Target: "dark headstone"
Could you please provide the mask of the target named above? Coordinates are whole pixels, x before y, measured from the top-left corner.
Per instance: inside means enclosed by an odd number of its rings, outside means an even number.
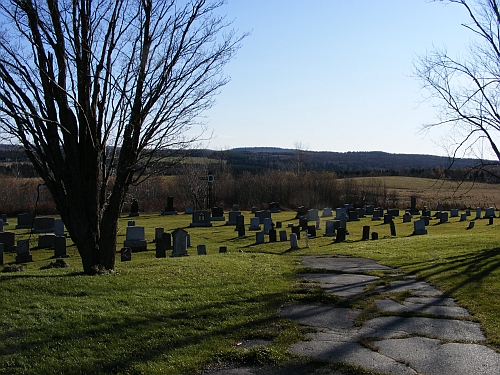
[[[244,220],[244,216],[240,215],[237,219],[237,224],[238,236],[241,237],[245,236],[245,229]]]
[[[188,233],[184,230],[181,228],[179,228],[172,232],[173,244],[173,251],[171,257],[175,257],[186,256],[188,255],[187,250],[187,237]]]
[[[139,216],[139,208],[137,200],[134,199],[131,204],[131,208],[128,216],[130,217]]]
[[[311,225],[307,227],[307,233],[309,236],[310,237],[316,237],[316,229],[315,225]]]
[[[280,207],[280,206],[279,202],[272,202],[270,203],[269,204],[269,211],[273,213],[277,213],[281,212]]]
[[[54,257],[59,258],[67,257],[66,246],[66,237],[64,236],[55,236],[54,241]]]
[[[392,236],[396,236],[396,230],[394,221],[391,220],[389,224],[390,226],[391,237]]]
[[[264,242],[264,232],[260,231],[258,232],[256,232],[256,244],[263,244]]]
[[[271,229],[270,231],[269,229],[269,242],[276,242],[277,240],[277,233],[275,229]]]
[[[164,241],[163,240],[162,236],[161,238],[157,238],[155,243],[156,249],[156,258],[166,258],[166,246]]]
[[[297,213],[295,218],[298,219],[303,216],[306,216],[308,214],[308,210],[309,210],[307,206],[301,206],[297,208]]]
[[[301,217],[300,220],[300,224],[301,230],[305,231],[306,230],[307,230],[308,225],[308,221],[307,217]]]
[[[227,253],[227,247],[225,246],[220,246],[219,249],[219,253]]]
[[[29,240],[19,240],[17,243],[17,248],[16,263],[22,263],[31,262],[32,260],[32,256],[30,252]]]
[[[223,221],[225,220],[224,215],[224,211],[222,207],[213,207],[211,211],[211,216],[210,220],[213,221]]]
[[[490,216],[489,219],[489,225],[493,225],[494,221],[494,217],[492,216]]]
[[[192,215],[192,221],[190,225],[190,227],[210,227],[212,226],[210,214],[210,211],[200,210],[198,211],[194,211]]]
[[[18,214],[17,218],[18,224],[16,225],[16,229],[31,229],[33,225],[34,218],[34,214],[32,213],[25,213],[23,214]]]
[[[378,237],[378,232],[372,232],[371,237],[372,240],[378,240],[379,236]]]
[[[132,252],[131,248],[125,247],[123,248],[122,248],[120,252],[121,254],[121,261],[123,262],[127,261],[131,261],[132,253]]]
[[[197,245],[197,251],[198,255],[207,255],[206,246],[207,245],[202,244],[201,245]]]
[[[346,229],[344,228],[339,228],[337,231],[337,235],[335,241],[334,241],[335,243],[344,242],[346,239]]]
[[[3,265],[4,263],[4,244],[2,243],[0,243],[0,265]]]
[[[286,230],[282,230],[279,232],[280,238],[280,242],[286,242],[287,240],[287,234]]]
[[[167,197],[167,202],[166,206],[162,212],[161,215],[165,215],[163,216],[170,215],[176,215],[177,213],[173,203],[174,198],[172,197]]]
[[[292,233],[296,234],[297,240],[301,239],[300,238],[300,234],[301,228],[298,226],[292,226],[291,231]]]
[[[297,249],[299,248],[298,243],[298,239],[296,234],[295,233],[291,233],[290,236],[290,248],[293,249]]]
[[[369,240],[370,230],[370,226],[363,226],[363,231],[362,240]]]
[[[14,232],[4,231],[6,232],[0,232],[0,243],[4,243],[4,251],[8,252],[17,250],[16,249],[15,242],[15,236]]]

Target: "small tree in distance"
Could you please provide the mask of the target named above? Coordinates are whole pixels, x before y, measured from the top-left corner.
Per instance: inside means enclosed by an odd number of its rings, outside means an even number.
[[[0,2],[2,25],[0,39],[0,126],[6,138],[23,146],[31,162],[53,196],[56,206],[81,257],[85,274],[93,274],[100,269],[110,270],[114,268],[118,219],[129,186],[140,182],[157,171],[157,161],[178,160],[201,139],[202,129],[193,136],[186,135],[191,126],[196,124],[200,113],[213,105],[213,98],[227,82],[221,71],[235,54],[244,35],[238,37],[225,19],[216,13],[225,1],[199,0],[120,0],[106,1],[84,0],[8,0]]]

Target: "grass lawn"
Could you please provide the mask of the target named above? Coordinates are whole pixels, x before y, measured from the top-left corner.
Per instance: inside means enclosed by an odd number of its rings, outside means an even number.
[[[245,238],[238,238],[233,226],[224,226],[222,222],[214,222],[213,228],[188,228],[191,215],[163,216],[152,214],[135,218],[137,225],[144,225],[149,244],[147,252],[133,253],[131,262],[116,262],[116,273],[90,277],[81,275],[82,267],[74,246],[68,239],[69,267],[61,269],[41,269],[52,261],[53,250],[32,250],[34,262],[28,263],[22,272],[0,273],[0,373],[11,374],[79,374],[193,374],[208,364],[231,360],[252,363],[281,363],[294,359],[287,351],[288,346],[301,339],[301,332],[294,323],[279,318],[277,313],[282,304],[296,300],[324,300],[325,296],[318,292],[301,290],[295,275],[301,272],[299,255],[364,256],[417,275],[454,297],[461,306],[466,307],[483,326],[490,346],[500,351],[500,323],[498,302],[500,298],[500,221],[488,226],[488,220],[477,220],[474,230],[465,230],[467,223],[451,217],[450,223],[437,225],[435,219],[430,222],[427,235],[411,236],[413,225],[396,218],[397,237],[391,237],[389,226],[366,219],[348,223],[348,241],[335,245],[330,237],[318,237],[309,240],[309,247],[305,249],[305,239],[299,240],[300,250],[289,251],[289,242],[266,243],[255,246],[255,233],[247,230]],[[162,226],[168,232],[180,227],[187,229],[192,237],[189,257],[156,259],[153,241],[155,226]],[[262,339],[270,341],[270,345],[238,350],[236,344],[247,339]],[[285,229],[289,223],[298,224],[293,211],[273,215],[273,221],[282,221]],[[380,234],[378,241],[362,241],[362,225],[369,225]],[[128,217],[120,220],[119,244],[123,243]],[[196,256],[197,244],[206,244],[208,256]],[[5,229],[16,231],[16,239],[29,238],[25,230],[14,230],[12,224]],[[4,263],[13,263],[15,254],[5,253]],[[218,254],[218,247],[227,246],[228,254]],[[246,224],[253,214],[245,213]],[[35,247],[35,236],[30,240]],[[327,303],[336,303],[334,298]]]

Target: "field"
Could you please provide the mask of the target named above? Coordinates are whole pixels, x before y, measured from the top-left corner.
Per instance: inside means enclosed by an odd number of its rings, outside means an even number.
[[[490,226],[488,220],[477,220],[474,230],[466,230],[467,223],[451,217],[450,223],[439,224],[433,219],[428,227],[428,235],[412,236],[413,224],[396,219],[397,237],[391,237],[389,226],[366,218],[348,224],[349,235],[346,242],[335,244],[330,237],[322,237],[324,222],[317,238],[310,238],[307,249],[303,236],[299,241],[300,250],[290,250],[288,242],[255,244],[255,232],[247,231],[245,237],[239,239],[233,227],[217,221],[212,228],[188,228],[191,215],[163,216],[152,214],[135,218],[137,225],[145,225],[149,251],[133,253],[131,262],[119,262],[119,254],[115,273],[90,277],[82,275],[80,261],[75,248],[68,239],[69,268],[42,269],[51,262],[52,250],[32,250],[34,262],[27,264],[22,272],[0,274],[1,321],[0,346],[0,373],[11,374],[65,373],[84,374],[193,374],[210,364],[229,361],[248,363],[285,363],[294,359],[287,351],[287,347],[302,338],[301,330],[293,323],[278,317],[279,307],[287,302],[304,300],[335,304],[340,302],[318,290],[302,290],[295,275],[301,272],[300,255],[363,256],[417,275],[454,297],[460,305],[470,310],[473,319],[483,325],[489,345],[500,351],[500,329],[498,301],[500,297],[500,250],[499,221]],[[186,229],[191,235],[190,257],[155,259],[153,239],[155,226],[162,226],[168,232],[180,227]],[[240,350],[236,344],[247,339],[264,339],[270,341],[270,345]],[[294,211],[273,214],[273,220],[282,222],[285,229],[289,223],[297,224]],[[379,241],[361,241],[363,225],[371,225],[371,230],[379,233]],[[128,217],[120,219],[119,243],[123,243]],[[16,231],[17,239],[30,237],[26,230],[13,230],[14,219],[10,219],[11,225],[5,229]],[[196,256],[197,244],[206,244],[208,256]],[[228,254],[218,254],[220,245],[228,246]],[[6,253],[5,263],[13,262],[14,254]],[[249,222],[250,213],[245,212],[245,223]],[[357,308],[369,310],[369,306],[361,304]],[[36,245],[36,237],[31,237],[32,247]]]
[[[388,176],[386,177],[362,177],[353,179],[360,184],[364,184],[373,185],[374,181],[385,187],[389,195],[395,191],[401,202],[406,202],[409,208],[410,197],[414,196],[417,197],[417,207],[421,208],[425,206],[435,211],[438,203],[442,203],[445,208],[465,207],[470,208],[483,207],[500,207],[500,186],[483,183],[476,183],[468,181],[463,182],[459,182],[431,179],[394,176]]]

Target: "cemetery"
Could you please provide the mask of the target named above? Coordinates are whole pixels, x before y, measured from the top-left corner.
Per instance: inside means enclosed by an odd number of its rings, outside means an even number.
[[[318,287],[296,288],[296,275],[301,272],[300,260],[302,256],[365,257],[418,276],[458,298],[482,325],[491,346],[500,350],[500,331],[496,324],[499,311],[490,301],[500,297],[490,292],[499,273],[500,255],[498,248],[498,210],[482,210],[478,218],[475,211],[417,210],[400,210],[345,206],[341,208],[314,209],[302,207],[297,211],[280,208],[279,212],[218,208],[215,216],[224,220],[211,220],[211,210],[186,213],[180,208],[174,215],[141,212],[131,218],[124,212],[119,223],[116,269],[113,273],[92,277],[78,276],[82,270],[78,254],[59,219],[43,217],[37,225],[26,225],[25,215],[9,218],[1,233],[0,259],[5,270],[0,275],[1,294],[22,293],[23,299],[10,300],[3,307],[6,327],[3,353],[1,359],[15,368],[56,368],[61,372],[70,372],[71,364],[63,359],[72,351],[89,345],[91,353],[77,359],[78,366],[87,372],[108,373],[135,370],[151,373],[164,373],[160,368],[171,368],[167,373],[192,374],[214,361],[214,353],[230,358],[250,358],[265,345],[274,351],[265,361],[291,361],[288,348],[303,337],[296,325],[280,318],[276,313],[279,307],[292,301],[312,300],[336,302]],[[105,354],[110,351],[115,357],[133,353],[137,361],[117,364]],[[155,359],[156,370],[147,359],[152,351],[169,353],[167,357]],[[488,288],[488,294],[474,307],[471,300],[482,288]],[[46,347],[35,343],[28,353],[24,342],[35,342],[40,339],[52,342]],[[98,323],[104,333],[92,333],[97,339],[89,344],[86,338]],[[106,333],[105,320],[115,320],[113,332]],[[100,314],[104,319],[95,320],[98,307],[107,306]],[[356,309],[368,309],[366,302],[358,302]],[[20,325],[33,328],[17,335]],[[247,349],[239,348],[239,342],[249,342]],[[80,334],[73,332],[77,320]],[[393,278],[389,272],[381,277]]]

